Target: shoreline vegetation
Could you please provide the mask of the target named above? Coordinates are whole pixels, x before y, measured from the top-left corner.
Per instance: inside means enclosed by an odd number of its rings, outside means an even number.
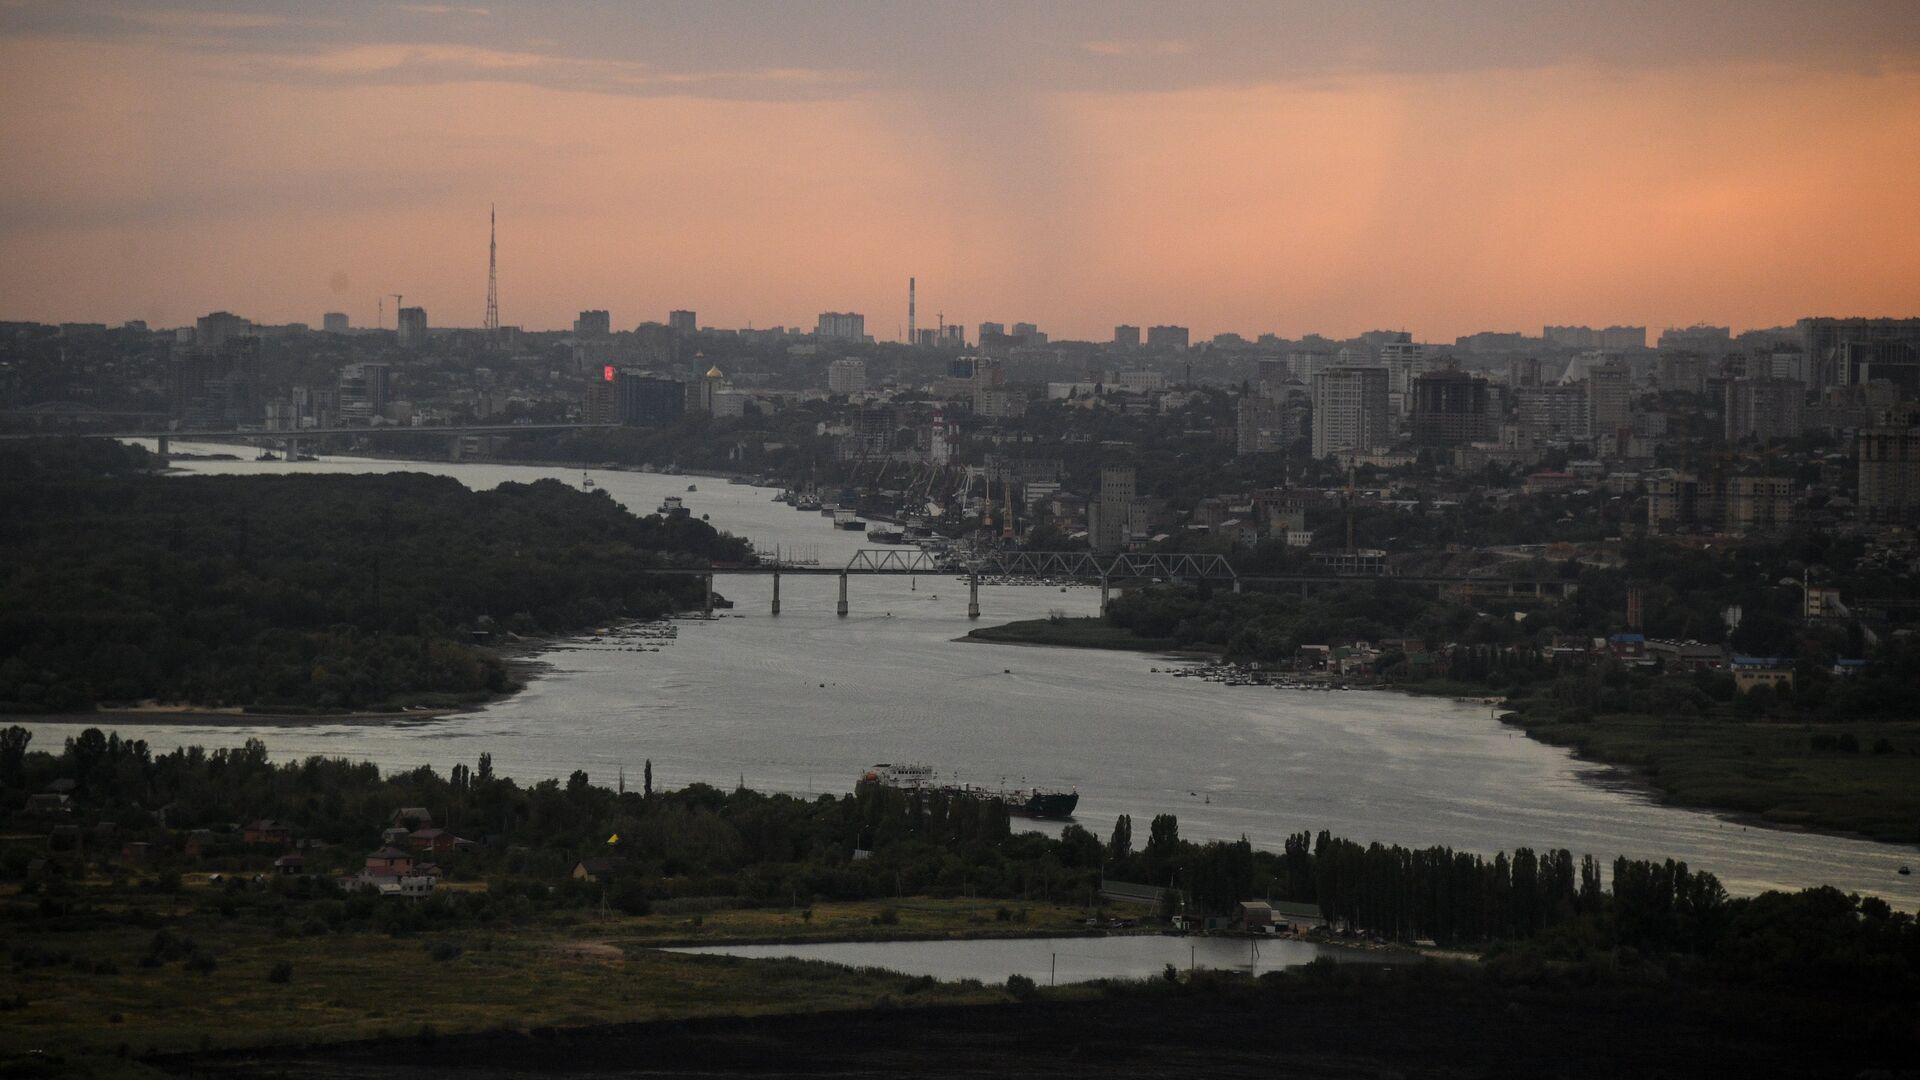
[[[692,518],[636,517],[602,492],[586,493],[551,478],[474,492],[451,478],[414,473],[169,477],[156,474],[151,453],[125,444],[48,439],[0,447],[0,503],[9,506],[0,546],[0,714],[66,716],[135,703],[154,703],[156,716],[239,709],[261,717],[365,718],[467,710],[519,689],[528,650],[618,622],[652,620],[699,606],[697,578],[654,573],[661,568],[751,559],[747,544]]]
[[[1372,684],[1365,688],[1498,704],[1498,720],[1540,742],[1571,751],[1578,760],[1610,768],[1613,782],[1623,781],[1661,804],[1721,814],[1742,824],[1783,830],[1816,832],[1910,846],[1920,838],[1920,721],[1895,719],[1845,721],[1841,733],[1828,734],[1834,724],[1803,718],[1775,720],[1708,716],[1680,718],[1568,708],[1528,690],[1495,690],[1463,680],[1437,676],[1420,680],[1402,679]],[[1126,650],[1193,661],[1226,657],[1225,648],[1196,648],[1167,637],[1148,637],[1095,616],[1025,620],[975,629],[959,640],[1003,644]]]
[[[1143,825],[1140,846],[1125,815],[1104,841],[1077,823],[1055,836],[1013,831],[999,800],[860,784],[850,793],[807,798],[704,786],[655,791],[650,761],[635,786],[597,787],[582,773],[524,784],[493,774],[491,761],[392,772],[338,758],[272,762],[264,745],[153,754],[144,743],[93,730],[42,753],[23,728],[0,729],[0,939],[12,968],[0,1005],[0,1071],[44,1076],[196,1073],[328,1076],[367,1049],[409,1046],[428,1062],[487,1062],[492,1039],[545,1049],[654,1022],[861,1024],[895,1025],[906,1008],[970,1025],[1039,1024],[1081,1004],[1132,1023],[1163,1008],[1299,1038],[1300,1006],[1355,1034],[1390,1021],[1405,1034],[1410,1002],[1430,1033],[1550,1010],[1692,1016],[1661,1036],[1684,1048],[1738,1018],[1750,993],[1803,1022],[1742,1024],[1876,1062],[1910,1043],[1920,995],[1920,926],[1882,901],[1820,888],[1737,897],[1683,864],[1520,849],[1488,856],[1295,833],[1281,851],[1255,851],[1248,842],[1184,841],[1172,814]],[[670,953],[664,947],[779,941],[895,941],[1087,935],[1089,916],[1162,927],[1173,912],[1227,928],[1249,896],[1291,901],[1328,922],[1306,940],[1370,949],[1421,947],[1382,964],[1342,965],[1328,958],[1265,976],[1205,969],[1046,988],[1027,978],[949,981],[818,961]],[[419,896],[383,892],[362,868],[402,855],[438,866]],[[1106,878],[1172,883],[1179,897],[1156,905],[1107,905],[1096,892]],[[25,794],[64,788],[56,815]],[[1702,1002],[1740,1002],[1706,1016]],[[1190,1046],[1179,1061],[1214,1060]]]

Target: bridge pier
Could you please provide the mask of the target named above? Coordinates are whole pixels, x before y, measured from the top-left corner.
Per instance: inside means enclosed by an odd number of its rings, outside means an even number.
[[[713,574],[709,573],[704,576],[704,613],[707,617],[711,617],[714,611],[713,594]]]
[[[166,467],[169,463],[169,454],[170,442],[169,438],[165,436],[161,436],[156,440],[157,448],[157,456],[162,467]]]
[[[449,452],[449,461],[458,463],[462,459],[463,443],[463,437],[459,435],[455,435],[450,439]]]
[[[839,576],[839,595],[836,612],[839,617],[846,617],[849,611],[848,600],[848,584],[849,576],[844,570]]]
[[[771,614],[777,617],[780,613],[780,574],[777,568],[772,573],[772,589]]]
[[[1238,595],[1241,591],[1241,582],[1237,577],[1233,580],[1232,587],[1232,592]]]
[[[979,596],[978,591],[979,585],[977,568],[970,572],[969,591],[968,618],[977,620],[980,616]]]
[[[1103,574],[1100,579],[1100,591],[1099,614],[1102,618],[1107,612],[1109,597],[1109,578]]]

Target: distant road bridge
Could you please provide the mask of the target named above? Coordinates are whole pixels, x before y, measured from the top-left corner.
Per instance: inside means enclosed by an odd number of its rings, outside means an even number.
[[[1311,589],[1385,581],[1455,592],[1466,598],[1521,597],[1562,597],[1574,593],[1576,585],[1567,580],[1453,575],[1393,576],[1313,574],[1251,576],[1238,574],[1224,556],[1214,554],[981,551],[958,557],[905,548],[863,548],[842,567],[798,566],[774,562],[737,566],[663,568],[658,573],[703,576],[707,591],[706,611],[712,612],[713,578],[718,574],[772,577],[771,613],[780,614],[780,580],[783,575],[838,576],[839,592],[836,613],[844,618],[849,612],[849,579],[854,575],[964,575],[969,582],[968,618],[979,618],[979,587],[982,576],[1043,581],[1068,579],[1100,584],[1102,614],[1106,609],[1112,582],[1129,580],[1222,582],[1238,593],[1244,583],[1297,587],[1305,597]]]
[[[414,426],[410,425],[310,428],[287,430],[270,430],[243,428],[193,430],[141,429],[94,431],[22,432],[0,433],[0,438],[9,440],[60,437],[125,440],[154,440],[161,459],[168,457],[171,441],[240,441],[250,443],[266,442],[284,444],[291,453],[304,440],[336,436],[436,436],[450,439],[450,459],[459,461],[463,438],[473,435],[585,430],[618,427],[610,423],[503,423],[436,426]]]

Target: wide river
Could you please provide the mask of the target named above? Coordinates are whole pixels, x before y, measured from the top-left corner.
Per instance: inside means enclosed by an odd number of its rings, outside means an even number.
[[[679,619],[673,641],[572,642],[540,656],[549,669],[518,694],[473,713],[427,719],[286,726],[243,723],[110,725],[163,751],[182,744],[233,745],[258,736],[278,761],[320,754],[371,760],[386,768],[447,767],[491,753],[497,771],[527,782],[585,769],[596,783],[637,782],[646,759],[665,787],[697,781],[800,793],[845,792],[868,764],[921,761],[969,782],[1077,787],[1078,820],[1104,839],[1118,813],[1131,814],[1138,838],[1156,813],[1175,813],[1186,839],[1244,837],[1275,850],[1291,832],[1326,829],[1353,839],[1491,852],[1520,846],[1680,860],[1715,873],[1734,892],[1823,884],[1883,896],[1905,909],[1920,907],[1920,880],[1895,873],[1916,856],[1906,847],[1748,826],[1715,815],[1664,807],[1626,786],[1599,782],[1603,770],[1500,725],[1485,707],[1383,692],[1286,691],[1167,677],[1172,661],[1143,654],[964,643],[966,585],[952,576],[852,578],[850,617],[835,617],[836,577],[783,576],[781,616],[769,615],[770,580],[720,577],[718,589],[739,605],[715,620]],[[773,491],[714,479],[592,470],[594,484],[638,513],[651,513],[666,495],[680,495],[695,514],[756,544],[816,555],[824,565],[843,564],[865,539],[772,500]],[[312,462],[181,462],[188,473],[431,471],[477,488],[550,476],[578,486],[582,471],[482,463],[404,463],[344,458]],[[1092,588],[982,586],[983,623],[1097,610]],[[58,745],[72,725],[34,723],[37,742]]]

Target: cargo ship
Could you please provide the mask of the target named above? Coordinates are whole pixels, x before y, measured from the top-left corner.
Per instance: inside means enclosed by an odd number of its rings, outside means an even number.
[[[927,765],[880,763],[863,773],[862,781],[905,790],[939,791],[1001,801],[1011,815],[1050,820],[1070,820],[1078,802],[1077,790],[1047,791],[1040,788],[992,789],[954,783],[943,784],[936,781],[934,770]]]

